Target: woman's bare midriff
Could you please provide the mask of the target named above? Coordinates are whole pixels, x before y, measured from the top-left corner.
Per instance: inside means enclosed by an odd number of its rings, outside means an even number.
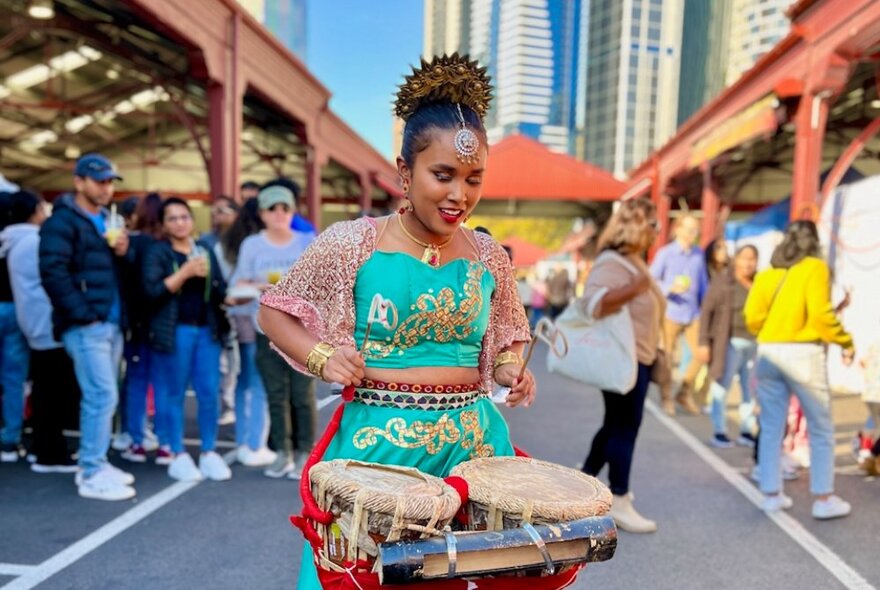
[[[365,373],[367,378],[376,381],[413,384],[450,385],[476,383],[480,381],[480,371],[476,368],[448,367],[416,367],[404,369],[389,369],[367,368]]]

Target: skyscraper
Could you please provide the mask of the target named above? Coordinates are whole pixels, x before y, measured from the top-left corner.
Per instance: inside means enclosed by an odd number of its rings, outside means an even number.
[[[592,0],[583,4],[590,14],[581,14],[581,23],[588,22],[588,38],[585,43],[587,59],[586,75],[578,83],[577,96],[584,110],[578,109],[576,118],[577,134],[575,155],[610,170],[619,176],[644,160],[652,150],[661,145],[676,129],[681,50],[683,0]]]
[[[679,84],[679,98],[677,124],[681,125],[694,113],[720,93],[727,84],[727,75],[730,52],[730,37],[732,10],[732,3],[728,1],[704,0],[685,0],[681,53],[681,73]]]
[[[787,8],[792,4],[791,0],[732,0],[731,27],[729,49],[730,56],[726,79],[728,85],[734,82],[777,44],[790,30],[790,22],[786,14]]]
[[[425,57],[440,53],[457,51],[468,54],[487,67],[495,85],[495,101],[486,122],[490,141],[494,142],[509,134],[520,133],[533,137],[557,151],[570,152],[571,144],[578,63],[576,49],[581,29],[577,26],[581,0],[425,0]]]
[[[306,62],[306,0],[238,0],[239,4],[273,33],[278,40],[301,60]]]

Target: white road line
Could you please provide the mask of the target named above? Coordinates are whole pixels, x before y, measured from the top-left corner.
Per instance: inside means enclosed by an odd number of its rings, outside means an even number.
[[[341,395],[329,395],[326,397],[322,398],[317,401],[317,407],[318,411],[322,410],[323,408],[328,406],[341,399]]]
[[[29,590],[81,559],[94,550],[128,529],[202,482],[178,482],[169,486],[140,503],[113,520],[36,566],[32,566],[18,578],[3,586],[1,590]],[[222,457],[230,465],[235,459],[235,451],[230,451]]]
[[[797,543],[824,567],[847,588],[855,590],[873,590],[874,586],[870,583],[833,551],[822,543],[797,520],[783,511],[766,514],[777,526]],[[756,488],[740,473],[723,460],[675,420],[664,414],[653,400],[646,400],[646,409],[661,423],[665,426],[699,457],[718,473],[752,503],[760,509],[763,494]]]
[[[30,573],[39,566],[7,563],[0,563],[0,575],[5,576],[22,576]]]

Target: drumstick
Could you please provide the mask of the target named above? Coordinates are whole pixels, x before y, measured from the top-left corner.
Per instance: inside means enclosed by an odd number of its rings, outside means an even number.
[[[568,345],[567,340],[564,334],[556,328],[550,320],[546,318],[542,318],[536,325],[534,334],[530,342],[528,351],[519,374],[517,378],[517,382],[521,381],[536,346],[536,342],[539,338],[549,345],[552,352],[556,355],[560,357],[566,356],[568,352]],[[563,353],[556,349],[556,340],[561,340],[564,348]]]

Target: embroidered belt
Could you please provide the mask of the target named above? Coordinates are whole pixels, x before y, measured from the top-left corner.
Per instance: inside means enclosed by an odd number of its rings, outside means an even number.
[[[419,409],[433,411],[437,410],[442,411],[465,407],[485,395],[480,383],[449,385],[429,385],[393,383],[364,379],[359,387],[355,388],[354,399],[366,405],[407,409]]]

